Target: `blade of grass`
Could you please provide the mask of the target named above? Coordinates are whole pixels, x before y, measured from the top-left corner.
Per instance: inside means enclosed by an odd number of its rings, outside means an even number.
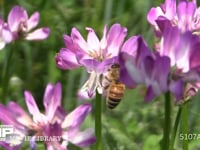
[[[97,93],[96,95],[95,104],[95,135],[97,140],[96,143],[96,150],[102,150],[102,119],[101,115],[102,111],[102,104],[101,95]]]
[[[171,121],[171,103],[170,96],[170,92],[167,92],[165,95],[165,115],[164,128],[163,135],[164,133],[163,139],[163,143],[162,147],[163,145],[162,149],[165,150],[169,150],[170,139],[170,135]]]

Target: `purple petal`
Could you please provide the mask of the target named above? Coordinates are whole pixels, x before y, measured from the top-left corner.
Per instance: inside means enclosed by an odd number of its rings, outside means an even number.
[[[78,92],[78,97],[81,99],[91,99],[95,96],[97,87],[99,86],[100,76],[101,75],[93,71],[94,72],[90,73],[89,79],[87,80]]]
[[[107,34],[107,27],[108,29],[107,25],[105,25],[103,31],[103,35],[101,41],[100,40],[101,49],[105,49],[107,45],[107,38],[106,40]]]
[[[71,69],[69,70],[74,69],[81,66],[78,62],[76,56],[76,54],[71,51],[67,50],[69,49],[63,48],[62,48],[58,54],[57,54],[55,58],[57,66],[61,69]]]
[[[89,48],[86,42],[79,32],[76,28],[73,28],[71,33],[71,37],[75,44],[77,44],[81,49],[83,51],[87,53],[89,49]]]
[[[131,37],[124,43],[122,47],[121,52],[124,52],[134,57],[136,57],[136,55],[138,47],[138,40],[139,36],[133,36]]]
[[[119,52],[120,48],[121,45],[124,40],[125,36],[126,38],[127,32],[127,28],[123,27],[122,28],[120,24],[115,24],[113,25],[112,25],[107,35],[107,49],[106,53],[109,54],[111,54],[113,56],[117,56]]]
[[[157,8],[154,7],[152,8],[151,8],[147,15],[147,18],[148,22],[155,26],[157,25],[156,22],[156,21],[159,16],[163,16],[164,15],[162,9],[159,7],[155,7]]]
[[[178,101],[183,99],[184,87],[183,82],[180,80],[176,81],[171,81],[170,86],[169,84],[169,89],[171,93],[175,96],[177,102]]]
[[[166,56],[170,57],[171,61],[171,66],[174,66],[176,62],[176,53],[179,42],[181,42],[180,39],[180,30],[176,27],[169,27],[167,26],[164,32],[163,39],[163,43],[161,43],[162,47],[160,48],[160,52],[161,56]]]
[[[98,52],[100,49],[100,43],[98,38],[96,34],[92,28],[86,28],[87,32],[88,30],[87,42],[90,48],[92,48],[92,50]]]
[[[54,148],[52,144],[51,143],[47,143],[46,146],[46,150],[54,150]]]
[[[145,78],[145,83],[148,87],[147,92],[147,94],[145,98],[146,101],[152,100],[154,97],[158,96],[163,93],[167,92],[168,88],[168,77],[170,69],[170,59],[167,57],[161,57],[158,55],[156,55],[156,59],[154,61],[152,57],[147,56],[145,60],[144,61],[144,73],[146,77]]]
[[[4,20],[0,18],[0,50],[3,49],[6,43],[10,43],[13,39],[13,37],[12,33],[9,28],[7,24],[3,21]]]
[[[50,33],[50,29],[46,27],[45,28],[41,28],[34,31],[30,33],[29,32],[25,38],[27,40],[42,40],[46,39],[49,35]]]
[[[103,60],[97,67],[96,65],[96,71],[101,74],[107,72],[109,68],[111,65],[117,63],[115,64],[119,64],[119,58],[120,57],[116,56],[108,59]]]
[[[82,132],[79,132],[73,137],[70,138],[70,142],[82,148],[85,147],[86,147],[96,142],[96,138],[94,136],[94,130],[92,129],[88,129]]]
[[[163,17],[167,18],[166,19],[171,21],[174,17],[176,14],[176,1],[172,0],[165,0],[165,3],[160,5],[162,6],[160,7],[155,7],[151,8],[147,15],[147,19],[151,24],[155,26],[157,25],[156,22],[157,19],[162,16]]]
[[[152,86],[149,86],[147,89],[147,90],[144,100],[147,102],[149,102],[154,99],[157,95],[156,95]]]
[[[153,75],[154,69],[154,67],[157,67],[154,65],[157,65],[154,60],[151,56],[148,56],[144,59],[143,64],[143,68],[141,68],[145,71],[143,72],[146,77],[147,78],[151,79]]]
[[[79,128],[84,120],[85,118],[91,110],[92,108],[90,104],[82,104],[65,117],[65,119],[62,124],[62,128]]]
[[[34,122],[35,120],[36,122],[40,120],[41,120],[40,112],[34,99],[32,95],[29,91],[25,91],[24,93],[25,97],[25,101],[29,112],[34,118]]]
[[[200,29],[200,25],[199,21],[200,23],[199,17],[200,19],[200,7],[198,7],[195,12],[195,15],[197,19],[198,17],[198,21],[195,25],[195,29],[199,30]]]
[[[182,76],[182,80],[185,82],[195,83],[200,82],[200,66],[193,68],[188,71],[188,72],[181,74]]]
[[[191,27],[191,23],[193,22],[192,20],[195,12],[196,6],[193,2],[180,2],[178,6],[177,13],[179,20],[178,24],[180,28],[184,30],[185,32],[185,30],[189,30],[193,29]]]
[[[79,60],[80,63],[81,64],[86,68],[88,73],[94,72],[92,71],[98,72],[98,67],[100,64],[100,62],[94,59],[83,59]]]
[[[190,68],[194,68],[200,66],[200,60],[199,62],[200,54],[200,49],[199,51],[200,46],[200,42],[198,42],[191,47],[191,51],[189,61],[190,64],[189,65]]]
[[[55,116],[56,116],[61,120],[59,121],[63,121],[65,117],[67,114],[65,110],[63,109],[65,108],[59,107],[56,109]]]
[[[168,80],[168,76],[170,72],[170,61],[169,57],[162,56],[164,57],[157,56],[156,61],[155,59],[154,74],[154,78],[152,79],[156,80],[159,85],[160,89],[162,92],[166,92],[168,90],[168,86],[167,84]]]
[[[67,35],[63,35],[63,39],[65,46],[69,49],[74,49],[74,45],[72,40],[70,36]],[[69,46],[69,47],[68,48],[68,46]],[[73,48],[70,48],[71,47]]]
[[[9,13],[8,18],[8,24],[11,30],[11,31],[18,32],[19,28],[20,28],[20,24],[23,22],[26,22],[28,18],[28,15],[26,11],[23,7],[18,6],[14,6]]]
[[[127,87],[132,89],[136,87],[137,84],[133,81],[131,77],[128,73],[126,69],[123,67],[120,72],[120,81],[126,85]]]
[[[62,135],[62,129],[60,123],[56,122],[55,123],[51,123],[46,125],[43,129],[43,133],[44,135],[49,137],[56,136],[57,136],[57,137]]]
[[[142,64],[142,63],[146,57],[147,56],[152,56],[151,50],[148,48],[146,43],[144,39],[142,38],[144,37],[139,36],[138,39],[138,45],[136,59],[136,63],[139,68],[140,64]]]
[[[167,18],[160,16],[162,17],[158,17],[158,20],[157,18],[156,22],[161,33],[159,34],[160,36],[158,37],[164,36],[162,35],[164,31],[168,31],[170,27],[171,29],[172,25],[169,19],[168,21]]]
[[[80,63],[88,70],[86,71],[90,73],[94,71],[95,71],[95,72],[100,74],[106,72],[110,66],[111,64],[115,63],[119,63],[118,57],[116,56],[117,57],[113,57],[109,59],[106,59],[101,62],[98,61],[94,59],[85,59],[85,58],[80,60]]]
[[[196,42],[195,38],[193,38],[193,36],[191,32],[185,32],[185,33],[180,35],[180,39],[177,47],[175,53],[174,51],[176,58],[175,56],[177,68],[182,69],[183,72],[187,72],[189,69],[189,59],[191,51],[193,50],[191,46],[194,42]],[[197,35],[196,37],[198,38]]]
[[[62,88],[60,83],[57,83],[54,88],[51,84],[49,84],[47,85],[44,96],[43,103],[45,107],[45,112],[47,117],[49,121],[51,121],[53,117],[54,116],[57,109],[61,104],[61,94]]]
[[[20,145],[12,146],[11,147],[10,143],[7,143],[3,141],[0,141],[0,148],[3,147],[7,150],[20,150],[21,146],[21,143]]]
[[[6,43],[10,43],[12,41],[13,37],[11,31],[8,29],[9,28],[4,26],[2,30],[2,37],[5,42]]]
[[[34,12],[36,13],[33,13],[31,17],[28,19],[27,24],[28,29],[27,30],[29,31],[37,26],[39,22],[40,14],[38,12]]]
[[[68,142],[67,144],[65,143],[64,142],[66,141],[63,141],[64,144],[61,145],[59,142],[55,141],[56,142],[47,142],[46,145],[46,150],[58,150],[56,149],[61,150],[68,150],[66,146],[67,146]]]
[[[70,36],[66,35],[63,35],[63,40],[67,49],[75,53],[80,52],[80,47],[79,49],[78,45],[75,44]]]
[[[131,56],[126,53],[120,53],[120,60],[119,58],[120,66],[120,81],[125,84],[128,88],[135,88],[136,86],[136,82],[134,82],[132,78],[127,69],[125,64],[127,60],[129,60],[133,59],[132,56]],[[131,65],[128,66],[132,66],[132,63],[130,62]]]
[[[176,14],[176,1],[172,0],[165,0],[165,1],[164,5],[161,5],[161,7],[163,10],[165,14],[166,18],[169,18],[167,19],[172,20]]]
[[[128,84],[126,84],[134,87],[136,84],[140,84],[144,82],[144,76],[139,68],[137,68],[135,62],[134,62],[130,59],[128,59],[125,63],[125,67],[132,80],[129,81],[133,81],[131,84],[131,82]]]
[[[12,102],[9,102],[8,106],[7,106],[10,111],[10,113],[11,111],[14,117],[15,115],[15,119],[19,122],[26,126],[29,126],[32,122],[31,118],[30,118],[24,110],[16,103],[11,101]],[[14,108],[16,109],[13,109]]]
[[[46,87],[43,100],[43,104],[45,108],[46,111],[47,107],[48,109],[49,103],[51,103],[51,99],[53,95],[53,89],[54,89],[53,85],[49,83]]]
[[[184,98],[181,100],[185,100],[190,99],[190,98],[195,96],[199,90],[199,81],[198,83],[192,84],[188,83],[185,88],[184,91]]]
[[[14,125],[16,127],[20,125],[16,120],[15,116],[12,114],[8,108],[1,104],[0,105],[0,120],[3,124],[10,125]]]
[[[140,35],[138,38],[138,44],[136,58],[135,56],[126,54],[126,53],[122,56],[125,62],[124,64],[126,69],[127,69],[127,71],[131,77],[133,81],[134,81],[133,83],[134,85],[134,82],[137,83],[143,83],[144,81],[144,72],[143,74],[141,68],[144,61],[147,56],[152,56],[150,49],[146,46],[146,44],[144,40]]]
[[[16,103],[16,102],[11,101],[7,104],[9,105],[7,106],[14,115],[19,116],[28,116],[26,112],[22,109],[23,108]],[[16,109],[13,109],[14,108]]]
[[[96,95],[96,93],[88,93],[88,90],[83,89],[79,89],[81,90],[78,90],[77,95],[78,99],[82,100],[86,100],[93,99]]]

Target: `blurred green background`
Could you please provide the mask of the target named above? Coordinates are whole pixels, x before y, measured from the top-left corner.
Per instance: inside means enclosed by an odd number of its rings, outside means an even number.
[[[7,45],[0,53],[0,77],[2,78],[2,72],[6,57],[6,49],[15,49],[10,68],[10,76],[7,100],[12,100],[16,101],[27,110],[24,101],[23,90],[28,90],[32,92],[41,110],[44,110],[42,103],[43,95],[46,85],[50,82],[54,84],[58,81],[62,83],[63,97],[62,101],[64,108],[68,111],[72,110],[81,103],[76,97],[76,92],[86,80],[88,75],[83,68],[69,71],[64,71],[57,68],[55,64],[55,56],[64,45],[62,38],[63,34],[70,34],[72,27],[76,26],[85,38],[87,34],[85,27],[93,27],[101,39],[103,27],[106,23],[110,26],[115,23],[119,23],[128,28],[128,37],[139,34],[143,35],[150,47],[153,47],[154,38],[153,31],[146,19],[146,14],[151,7],[160,5],[163,0],[139,0],[137,1],[131,0],[49,0],[0,0],[0,11],[2,18],[6,19],[11,8],[15,5],[20,5],[24,7],[30,16],[35,11],[40,11],[40,22],[38,27],[48,26],[52,30],[48,39],[40,42],[18,41],[13,44]],[[159,143],[162,138],[164,115],[163,111],[164,103],[162,96],[154,101],[147,103],[143,101],[144,90],[143,86],[133,90],[127,90],[124,99],[116,109],[111,111],[106,108],[104,99],[103,102],[103,142],[104,150],[160,150]],[[200,134],[199,98],[196,96],[189,106],[189,133],[193,133]],[[200,140],[195,140],[190,142],[190,150],[196,150],[200,149]],[[90,127],[94,126],[94,119],[92,114],[86,120],[83,127]],[[173,122],[178,108],[174,105],[172,116]],[[181,150],[180,146],[181,142],[177,136],[176,150]],[[69,150],[78,150],[80,149],[70,144]],[[44,149],[43,145],[39,143],[38,150]],[[93,146],[84,149],[87,150],[94,150]],[[25,144],[24,149],[28,149]],[[0,93],[2,96],[2,87]]]

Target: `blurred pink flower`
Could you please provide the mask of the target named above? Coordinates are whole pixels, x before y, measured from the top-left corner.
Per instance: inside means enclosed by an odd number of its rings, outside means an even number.
[[[0,142],[0,145],[7,148],[18,148],[23,142],[23,138],[26,136],[31,136],[30,146],[33,150],[36,145],[37,137],[41,136],[51,138],[56,137],[57,140],[44,141],[46,145],[47,150],[57,149],[58,150],[66,150],[69,142],[70,142],[80,147],[85,147],[95,142],[95,138],[93,134],[93,129],[87,129],[83,131],[80,131],[80,127],[84,120],[91,110],[91,104],[83,104],[78,107],[70,113],[66,114],[66,112],[62,109],[61,104],[61,85],[62,84],[58,83],[54,86],[49,83],[46,88],[44,96],[43,103],[45,110],[44,114],[40,112],[35,101],[33,97],[29,91],[25,91],[25,98],[27,107],[29,112],[32,116],[32,120],[26,113],[17,103],[13,102],[9,102],[8,106],[0,105],[0,121],[4,124],[9,125],[13,125],[15,128],[15,132],[22,137],[21,141],[16,142],[11,144],[11,141]]]
[[[135,88],[137,85],[142,84],[146,86],[147,87],[147,91],[145,97],[145,101],[150,101],[156,97],[168,91],[169,89],[168,79],[170,71],[170,61],[169,57],[164,56],[160,56],[158,53],[154,53],[148,48],[146,43],[142,37],[140,36],[132,36],[126,41],[122,47],[122,49],[120,55],[120,62],[121,68],[122,68],[120,73],[122,77],[121,76],[121,81],[126,84],[127,87],[131,88]]]
[[[9,28],[8,27],[7,23],[5,23],[0,17],[0,50],[3,49],[6,44],[11,42],[12,40],[12,34]]]
[[[191,31],[196,34],[199,34],[200,30],[200,7],[197,8],[197,4],[196,0],[188,1],[190,0],[179,0],[177,4],[176,5],[176,0],[165,0],[164,4],[160,4],[162,5],[159,7],[152,7],[148,13],[147,18],[148,21],[153,25],[158,37],[160,33],[157,22],[159,20],[168,20],[173,26],[177,26],[182,32],[189,31]]]
[[[171,25],[168,20],[158,20],[157,22],[159,27],[162,32],[161,40],[160,41],[157,45],[156,49],[160,54],[162,56],[168,56],[170,59],[170,66],[173,67],[173,72],[172,76],[175,80],[180,79],[186,84],[191,84],[189,89],[188,90],[192,89],[194,92],[194,88],[196,92],[200,87],[200,63],[199,59],[200,55],[200,38],[198,35],[194,35],[192,31],[187,31],[183,32],[176,26]],[[188,93],[187,90],[186,93]]]
[[[49,36],[50,30],[50,29],[46,27],[37,29],[33,31],[32,30],[37,26],[39,22],[39,18],[40,16],[38,12],[34,12],[29,19],[27,12],[23,7],[19,6],[14,6],[9,13],[8,18],[8,26],[10,29],[13,35],[13,39],[15,40],[18,38],[23,38],[27,40],[41,40],[45,39]]]

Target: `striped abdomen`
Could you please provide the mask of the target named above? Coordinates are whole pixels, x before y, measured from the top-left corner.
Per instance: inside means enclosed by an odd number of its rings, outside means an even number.
[[[125,89],[125,85],[120,83],[111,83],[111,84],[108,91],[107,100],[107,104],[108,108],[113,109],[119,104],[124,94]]]

